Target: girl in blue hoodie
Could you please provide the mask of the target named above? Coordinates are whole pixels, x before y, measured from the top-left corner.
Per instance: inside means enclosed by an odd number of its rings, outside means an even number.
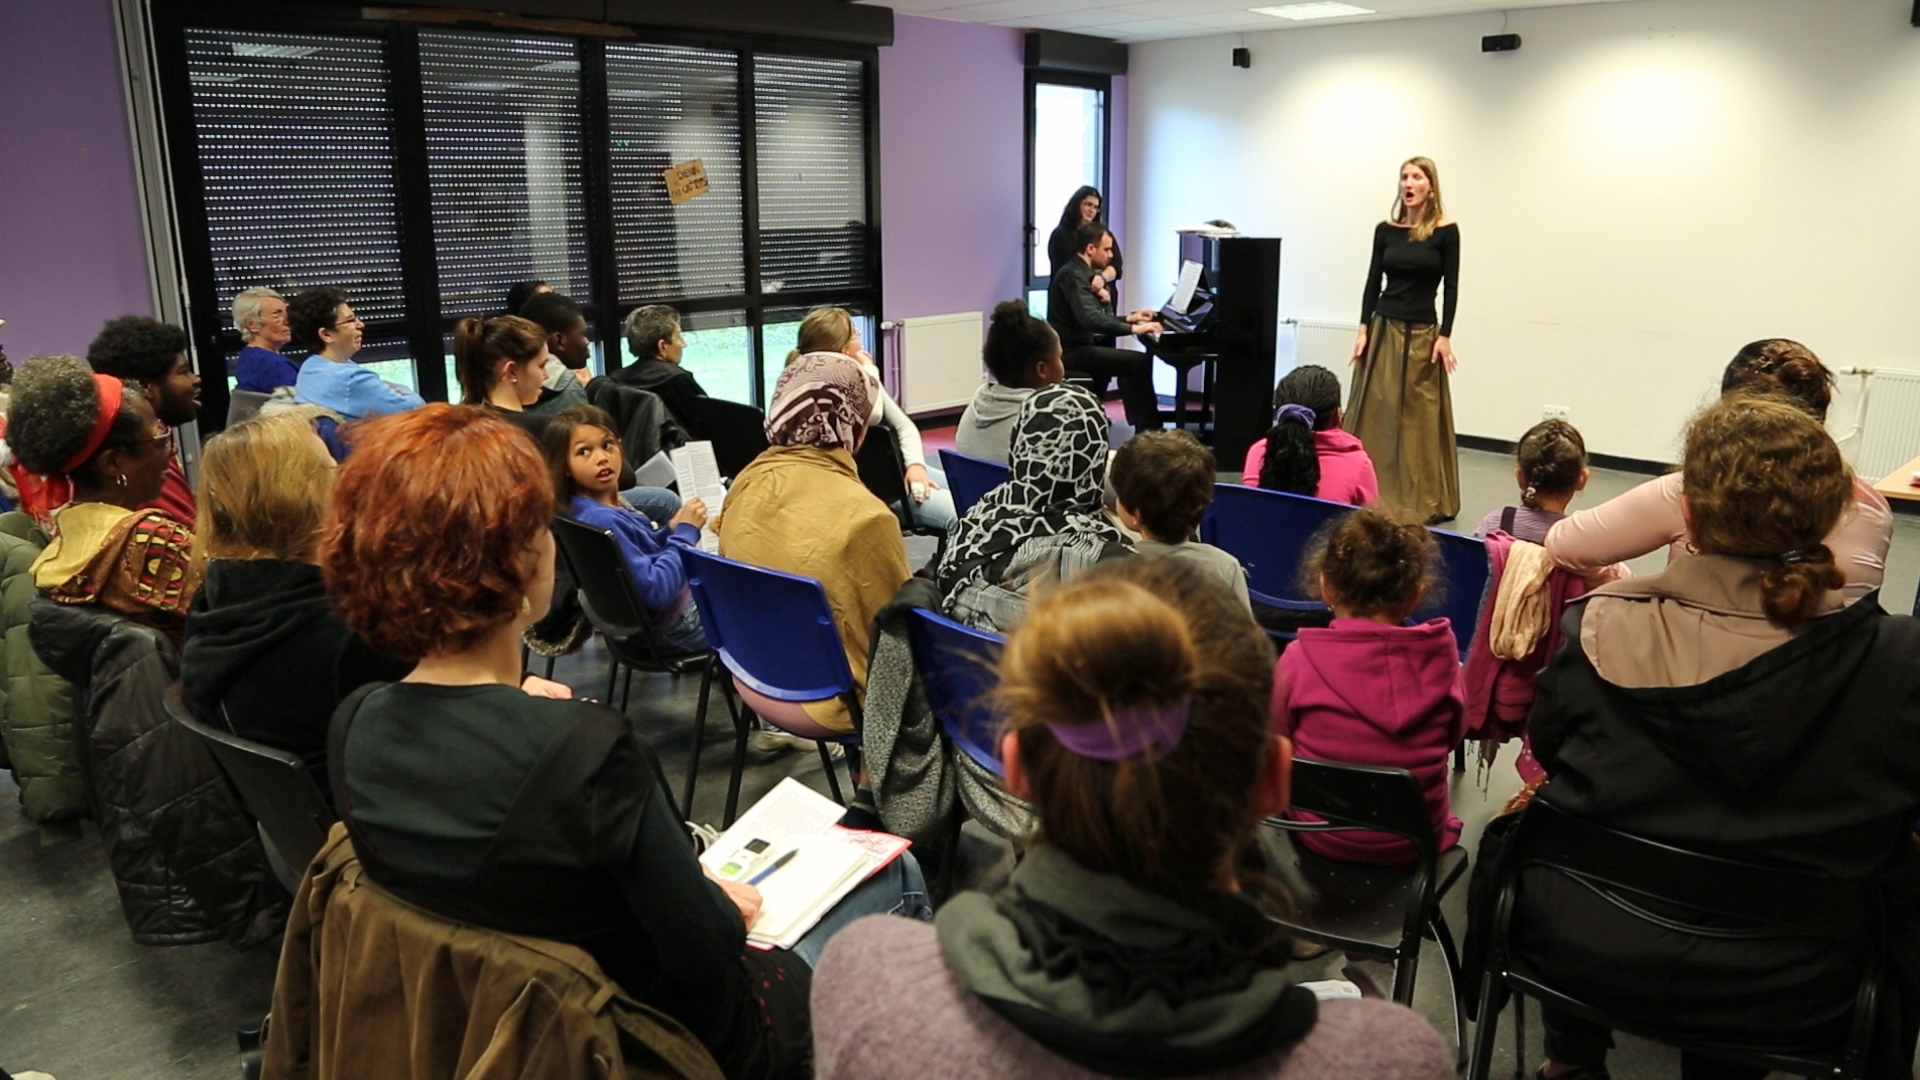
[[[687,584],[687,573],[678,551],[696,546],[708,516],[703,501],[691,497],[659,531],[645,515],[625,505],[618,491],[624,452],[612,418],[597,406],[574,406],[556,413],[543,432],[542,442],[553,479],[558,512],[585,524],[613,532],[623,554],[638,598],[654,619],[659,641],[671,651],[693,653],[709,647]]]
[[[1303,628],[1275,665],[1274,715],[1277,732],[1292,738],[1297,756],[1324,761],[1408,769],[1421,785],[1433,823],[1437,848],[1443,852],[1457,845],[1462,823],[1449,811],[1448,758],[1464,736],[1465,704],[1456,642],[1445,617],[1404,625],[1436,582],[1437,545],[1424,527],[1362,507],[1340,520],[1314,548],[1307,570],[1336,616],[1328,628]],[[1328,858],[1368,864],[1406,864],[1415,856],[1406,840],[1378,832],[1341,831],[1297,834],[1294,840]]]

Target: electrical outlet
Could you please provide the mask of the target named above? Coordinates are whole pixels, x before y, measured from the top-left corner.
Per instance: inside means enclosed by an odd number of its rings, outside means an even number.
[[[1547,404],[1543,408],[1543,420],[1550,420],[1557,419],[1568,420],[1571,407],[1563,405]]]

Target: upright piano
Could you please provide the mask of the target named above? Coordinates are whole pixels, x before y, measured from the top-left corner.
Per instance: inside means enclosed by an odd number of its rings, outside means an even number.
[[[1212,444],[1218,469],[1239,472],[1249,447],[1263,436],[1270,426],[1275,375],[1281,240],[1277,238],[1217,237],[1185,233],[1180,235],[1180,259],[1201,264],[1200,287],[1212,295],[1212,319],[1194,332],[1168,331],[1146,342],[1149,351],[1174,366],[1181,376],[1177,389],[1176,412],[1188,393],[1186,372],[1195,365],[1203,370],[1199,437]]]

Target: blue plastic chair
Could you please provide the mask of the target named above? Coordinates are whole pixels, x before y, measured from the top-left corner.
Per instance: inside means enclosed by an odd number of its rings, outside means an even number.
[[[941,448],[939,454],[948,485],[953,495],[957,515],[964,516],[970,507],[989,491],[1007,481],[1010,476],[1010,466]]]
[[[1000,637],[971,628],[928,610],[915,608],[909,619],[909,639],[915,665],[930,709],[945,734],[963,753],[995,776],[1004,778],[1004,767],[998,756],[999,724],[991,702],[997,686],[996,666],[1005,640]]]
[[[1445,585],[1443,601],[1436,609],[1416,613],[1416,617],[1446,616],[1449,620],[1461,660],[1465,661],[1476,626],[1485,605],[1485,593],[1489,582],[1490,570],[1485,542],[1478,538],[1440,529],[1430,529],[1440,548]]]
[[[820,754],[834,798],[844,803],[827,743],[845,745],[850,765],[857,768],[861,717],[855,683],[824,588],[817,580],[759,567],[692,550],[683,550],[682,556],[707,639],[745,697],[748,691],[777,702],[801,703],[841,698],[855,720],[856,734],[839,733],[815,726],[802,727],[770,718],[772,723],[819,742]],[[736,726],[736,740],[724,820],[728,826],[734,821],[750,731],[743,718]]]
[[[1353,511],[1352,505],[1235,484],[1216,484],[1212,503],[1201,523],[1201,540],[1233,554],[1247,570],[1249,588],[1265,602],[1303,601],[1316,602],[1318,597],[1302,591],[1299,576],[1309,542],[1321,528]]]

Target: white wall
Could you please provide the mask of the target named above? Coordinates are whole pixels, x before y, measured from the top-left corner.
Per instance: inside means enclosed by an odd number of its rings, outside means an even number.
[[[1177,266],[1173,226],[1221,216],[1250,234],[1283,236],[1281,316],[1357,321],[1372,227],[1390,207],[1399,162],[1418,153],[1435,158],[1448,210],[1462,227],[1461,299],[1454,340],[1461,364],[1452,388],[1459,431],[1511,440],[1540,418],[1543,403],[1568,404],[1592,451],[1671,461],[1685,417],[1718,385],[1718,373],[1739,345],[1756,337],[1787,336],[1807,343],[1830,364],[1920,368],[1920,143],[1920,31],[1908,26],[1908,0],[1640,0],[1512,12],[1506,28],[1525,38],[1519,53],[1481,54],[1478,38],[1501,30],[1498,13],[1247,34],[1252,69],[1229,66],[1237,36],[1134,45],[1130,65],[1129,262],[1132,306],[1157,306]],[[1832,413],[1837,432],[1851,422],[1845,400]]]

